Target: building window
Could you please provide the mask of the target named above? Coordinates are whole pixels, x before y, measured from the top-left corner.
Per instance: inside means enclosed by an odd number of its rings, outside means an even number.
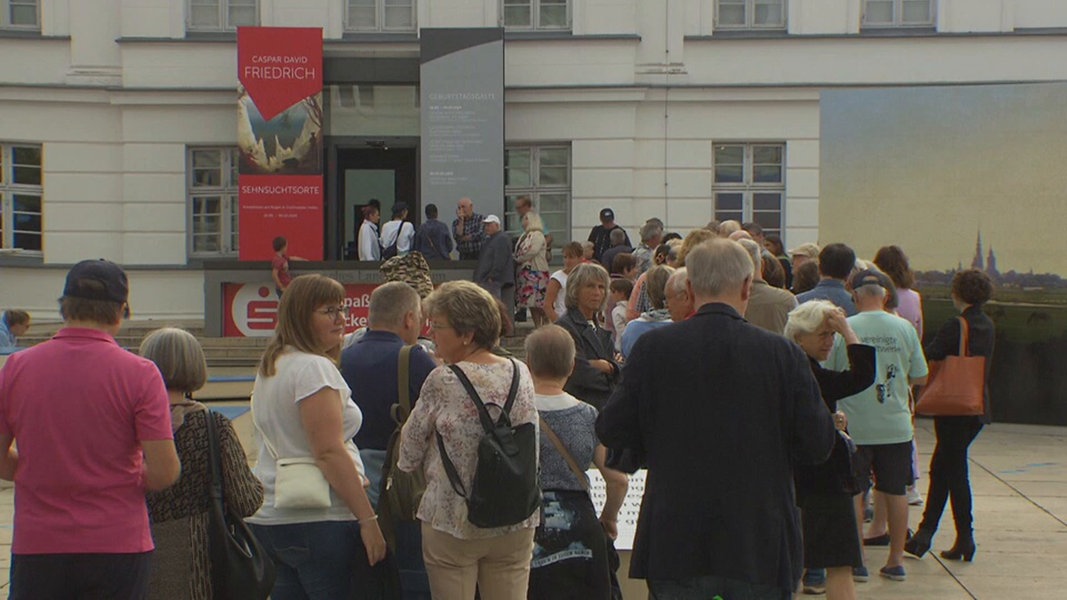
[[[189,148],[187,159],[187,183],[190,226],[188,230],[190,254],[197,257],[228,257],[237,255],[239,247],[238,208],[238,152],[237,148]]]
[[[40,145],[17,144],[0,144],[0,219],[0,249],[15,249],[32,252],[42,252],[42,211],[43,197],[42,174],[42,149]]]
[[[934,0],[864,0],[863,27],[868,28],[921,27],[930,27],[934,26],[935,12]]]
[[[532,200],[534,208],[543,219],[546,235],[554,235],[558,247],[570,237],[571,176],[571,153],[569,145],[541,145],[537,146],[509,146],[505,148],[505,229],[513,235],[521,235],[522,225],[515,210],[515,200],[522,196],[527,196]]]
[[[240,26],[258,26],[258,0],[188,0],[188,15],[187,22],[189,31],[203,32],[234,31]]]
[[[39,7],[39,0],[0,0],[0,28],[13,29],[40,30]]]
[[[785,194],[784,169],[785,145],[762,143],[724,143],[713,146],[713,190],[715,218],[719,220],[755,221],[769,234],[782,235],[782,207]]]
[[[502,11],[504,27],[508,29],[521,30],[569,30],[571,26],[571,9],[569,0],[502,0]]]
[[[391,32],[395,31],[412,32],[416,30],[416,0],[347,0],[346,30],[352,31]]]
[[[715,0],[715,29],[786,29],[786,0]]]

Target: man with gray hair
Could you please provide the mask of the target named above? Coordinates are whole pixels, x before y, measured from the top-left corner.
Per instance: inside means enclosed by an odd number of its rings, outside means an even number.
[[[604,445],[615,452],[630,451],[647,465],[648,473],[631,560],[630,576],[647,580],[652,597],[701,600],[715,597],[783,600],[790,597],[802,571],[799,517],[795,505],[792,465],[825,462],[836,442],[833,420],[821,397],[806,356],[794,343],[749,324],[742,317],[750,297],[754,262],[739,244],[719,238],[697,246],[687,255],[688,290],[699,310],[685,321],[647,332],[638,339],[627,361],[624,379],[598,417],[597,434]]]
[[[607,271],[611,273],[615,257],[622,253],[630,253],[633,249],[631,246],[624,230],[620,228],[612,230],[609,234],[609,239],[611,244],[610,248],[603,252],[600,261]]]
[[[638,246],[634,249],[632,253],[637,262],[637,271],[639,275],[647,271],[652,265],[652,258],[656,247],[660,244],[663,234],[663,225],[651,219],[640,228],[640,236],[641,240]]]
[[[366,474],[371,484],[367,494],[375,506],[379,498],[381,471],[389,439],[396,425],[391,416],[391,408],[398,398],[398,360],[402,347],[411,344],[408,385],[412,405],[417,400],[424,380],[436,366],[434,361],[417,342],[423,323],[419,294],[408,284],[401,282],[391,282],[378,286],[371,294],[369,310],[368,329],[364,336],[342,352],[340,367],[342,375],[352,390],[352,397],[363,413],[363,423],[354,439],[366,467]]]
[[[788,320],[788,313],[797,306],[796,298],[788,291],[771,286],[761,277],[762,261],[766,259],[763,255],[763,249],[757,242],[747,239],[743,239],[738,241],[750,256],[754,266],[753,281],[751,295],[745,315],[746,320],[763,329],[781,335]],[[769,260],[778,260],[770,256]]]
[[[909,513],[905,488],[913,482],[912,461],[913,426],[909,406],[910,387],[925,384],[928,369],[919,337],[910,322],[886,311],[884,307],[893,285],[888,277],[879,271],[868,269],[856,273],[849,279],[858,313],[848,318],[848,323],[862,342],[876,348],[876,368],[875,383],[860,393],[840,400],[837,407],[847,415],[850,434],[858,447],[853,463],[858,482],[865,493],[870,487],[870,473],[874,473],[876,502],[884,502],[888,515],[889,553],[886,564],[880,571],[881,576],[897,581],[906,580],[903,559]],[[845,345],[838,338],[825,368],[838,371],[847,370],[849,364]],[[863,505],[861,493],[856,498],[858,529],[862,530]],[[872,532],[874,537],[884,536],[883,532]]]
[[[695,308],[693,299],[688,288],[688,278],[687,269],[683,267],[674,271],[667,280],[664,292],[665,303],[672,321],[677,322],[683,321],[694,313]]]

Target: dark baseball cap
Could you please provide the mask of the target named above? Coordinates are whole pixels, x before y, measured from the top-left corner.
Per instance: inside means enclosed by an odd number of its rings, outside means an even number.
[[[863,286],[870,285],[876,285],[887,290],[892,290],[893,286],[891,281],[887,275],[879,271],[871,269],[865,269],[854,274],[850,279],[849,284],[852,289],[856,289]]]
[[[129,289],[127,276],[120,266],[104,259],[82,261],[73,266],[67,275],[63,293],[63,297],[72,297],[93,300],[101,300],[119,303],[126,303],[128,299]]]
[[[599,215],[601,220],[614,220],[614,211],[610,208],[605,208],[601,210]]]

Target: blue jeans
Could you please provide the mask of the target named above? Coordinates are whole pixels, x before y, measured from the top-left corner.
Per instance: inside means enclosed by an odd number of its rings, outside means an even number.
[[[650,600],[789,600],[792,596],[791,591],[767,585],[758,585],[717,576],[703,576],[676,580],[648,580]]]
[[[369,499],[373,507],[377,509],[378,501],[380,497],[382,473],[386,456],[386,450],[361,449],[359,451],[361,459],[364,465],[365,475],[371,484],[365,489]]]
[[[271,599],[276,600],[329,600],[351,597],[353,592],[353,566],[356,560],[366,560],[358,523],[354,521],[328,522],[328,521],[286,525],[265,525],[249,524],[253,531],[266,549],[276,566],[277,576]]]

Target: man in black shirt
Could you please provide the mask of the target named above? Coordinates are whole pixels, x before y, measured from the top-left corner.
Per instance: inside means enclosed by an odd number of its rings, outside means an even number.
[[[614,220],[614,211],[610,208],[605,208],[600,211],[600,218],[601,224],[593,228],[587,240],[594,244],[594,260],[599,262],[602,258],[603,253],[611,247],[610,235],[613,230],[622,229]],[[633,247],[627,235],[625,238],[625,246]]]

